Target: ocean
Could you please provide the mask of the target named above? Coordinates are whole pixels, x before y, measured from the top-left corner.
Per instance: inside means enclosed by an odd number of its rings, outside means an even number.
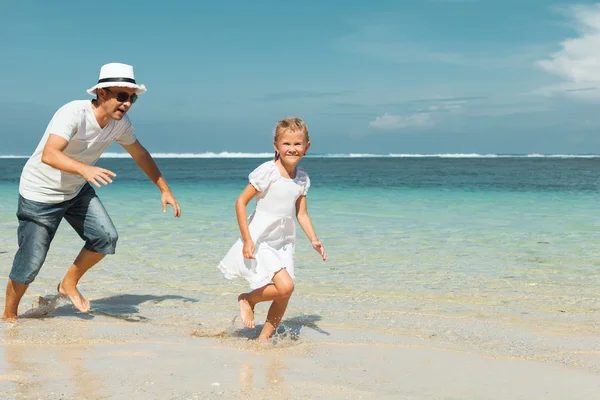
[[[344,329],[366,340],[378,334],[406,335],[477,347],[480,352],[491,355],[560,358],[561,349],[597,347],[600,330],[600,217],[597,209],[600,198],[600,157],[439,156],[364,156],[308,156],[300,163],[312,179],[307,204],[317,234],[326,247],[329,259],[323,263],[299,228],[296,252],[296,287],[280,331],[281,341],[325,338],[329,329]],[[113,184],[96,190],[120,233],[117,254],[106,258],[83,278],[80,288],[91,301],[97,318],[116,318],[168,327],[242,333],[240,321],[232,322],[237,314],[237,295],[248,288],[245,281],[224,279],[216,266],[239,235],[233,203],[247,183],[247,175],[271,154],[247,158],[167,157],[155,159],[183,209],[180,220],[161,210],[160,193],[128,157],[102,158],[97,164],[118,174]],[[18,179],[26,158],[0,158],[0,257],[3,277],[8,275],[16,247]],[[20,309],[24,312],[37,296],[51,295],[81,247],[81,240],[65,222],[60,228],[37,280],[30,286]],[[65,305],[49,315],[73,318],[72,307]],[[257,324],[263,323],[268,305],[260,303],[256,309]]]

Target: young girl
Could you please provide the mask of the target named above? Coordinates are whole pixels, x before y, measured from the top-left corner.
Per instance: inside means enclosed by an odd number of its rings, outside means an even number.
[[[275,158],[258,166],[249,176],[249,183],[237,199],[235,206],[241,236],[218,265],[227,279],[242,277],[248,280],[252,291],[238,295],[241,319],[246,327],[255,328],[254,307],[258,302],[272,301],[264,326],[259,337],[259,341],[265,341],[273,335],[283,316],[294,287],[294,267],[293,258],[295,243],[295,214],[299,224],[311,242],[314,249],[326,260],[326,250],[318,239],[307,211],[307,202],[306,197],[310,184],[309,176],[296,166],[310,147],[308,128],[300,118],[286,118],[277,123],[274,138]],[[246,205],[256,196],[256,211],[247,219]]]

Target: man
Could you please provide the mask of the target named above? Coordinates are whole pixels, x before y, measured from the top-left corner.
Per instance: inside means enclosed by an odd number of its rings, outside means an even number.
[[[97,187],[111,183],[114,172],[94,165],[100,156],[113,142],[117,142],[130,154],[137,164],[161,191],[163,213],[169,203],[173,208],[175,217],[180,217],[181,209],[152,157],[135,137],[133,128],[126,114],[141,93],[146,91],[145,86],[136,84],[132,66],[118,63],[113,63],[102,66],[97,84],[88,90],[97,99],[70,102],[59,109],[52,118],[37,148],[23,169],[20,181],[18,211],[18,249],[15,256],[6,291],[6,300],[3,318],[7,320],[16,320],[20,301],[28,286],[36,277],[45,259],[51,242],[63,216],[86,243],[57,288],[60,295],[67,296],[78,310],[85,313],[90,310],[90,302],[77,290],[77,284],[86,271],[95,265],[107,254],[114,254],[118,237],[115,227],[91,184]]]

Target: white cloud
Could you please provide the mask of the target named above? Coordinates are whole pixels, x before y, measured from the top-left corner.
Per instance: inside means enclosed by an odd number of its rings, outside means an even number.
[[[461,112],[463,107],[469,101],[460,99],[447,99],[440,97],[439,102],[433,99],[429,100],[435,103],[426,107],[417,109],[411,113],[403,115],[388,113],[376,117],[375,120],[369,122],[369,127],[383,131],[397,131],[410,128],[430,128],[436,125],[437,121],[444,115],[456,114]]]
[[[538,61],[537,65],[546,71],[562,78],[563,82],[541,88],[537,93],[547,95],[551,95],[559,93],[579,98],[596,99],[600,98],[600,91],[595,89],[600,83],[600,4],[595,5],[579,5],[571,7],[570,13],[579,36],[574,38],[567,39],[559,43],[560,50],[550,55],[548,59]]]
[[[463,105],[468,102],[465,100],[455,100],[451,101],[443,101],[437,104],[432,105],[427,108],[428,111],[446,112],[457,111],[462,109]]]
[[[369,127],[386,131],[394,131],[409,128],[424,128],[433,126],[434,122],[429,113],[423,112],[405,116],[385,113],[381,116],[377,116],[373,121],[369,122]]]

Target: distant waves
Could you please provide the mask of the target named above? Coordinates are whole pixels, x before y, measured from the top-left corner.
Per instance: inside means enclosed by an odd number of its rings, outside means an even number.
[[[306,156],[310,158],[570,158],[600,158],[598,154],[527,154],[489,154],[467,153],[451,153],[429,154],[408,154],[396,153],[386,154],[364,153],[333,153],[329,154],[313,154]],[[206,152],[204,153],[152,153],[153,158],[258,158],[269,158],[273,157],[273,153],[255,153],[233,152]],[[125,153],[112,153],[105,153],[101,158],[130,158],[129,154]],[[28,158],[28,155],[0,155],[2,159]]]

